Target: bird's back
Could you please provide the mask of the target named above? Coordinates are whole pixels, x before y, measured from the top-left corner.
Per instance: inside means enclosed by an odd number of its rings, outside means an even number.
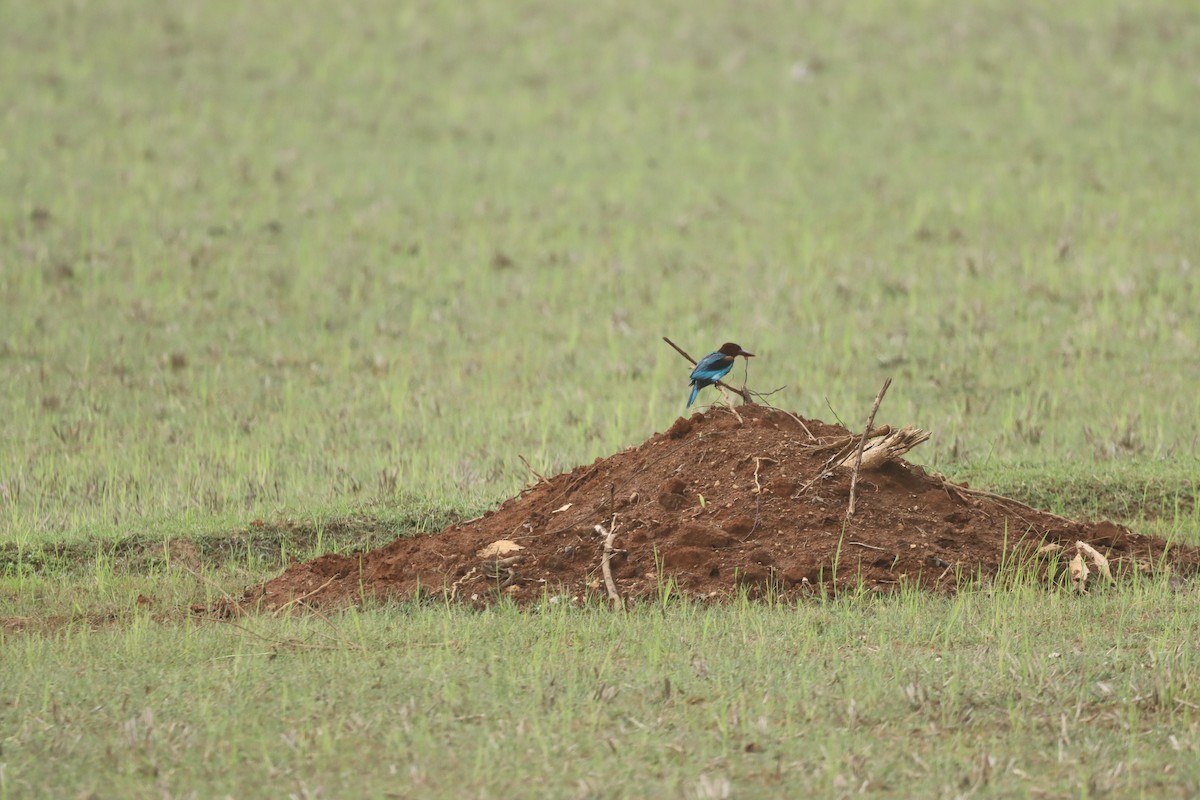
[[[714,382],[730,371],[734,358],[715,351],[701,359],[696,365],[690,376],[693,381],[698,381]]]

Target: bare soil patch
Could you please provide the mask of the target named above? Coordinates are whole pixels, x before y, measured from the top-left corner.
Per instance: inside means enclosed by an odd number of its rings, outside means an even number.
[[[726,599],[741,591],[785,599],[850,589],[890,593],[908,585],[935,592],[954,592],[966,583],[992,582],[1005,565],[1032,564],[1045,580],[1066,580],[1067,561],[1037,552],[1045,544],[1058,542],[1070,550],[1081,540],[1108,557],[1116,577],[1167,569],[1188,575],[1196,573],[1200,551],[1133,532],[1118,524],[1072,521],[1001,497],[978,493],[900,459],[860,474],[854,517],[846,518],[852,470],[840,467],[823,479],[813,480],[850,433],[844,428],[757,405],[739,406],[740,421],[724,407],[684,418],[640,445],[537,483],[480,518],[450,526],[436,534],[400,538],[374,551],[348,556],[331,554],[291,566],[277,578],[246,590],[242,606],[274,609],[293,604],[357,603],[368,599],[407,599],[422,593],[483,605],[506,596],[522,604],[548,596],[579,600],[607,594],[601,570],[604,539],[594,526],[616,527],[610,571],[622,599],[655,598],[669,582],[691,598]]]

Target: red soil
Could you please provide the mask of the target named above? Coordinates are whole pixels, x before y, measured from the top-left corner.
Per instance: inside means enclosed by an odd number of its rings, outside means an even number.
[[[611,570],[623,598],[654,598],[668,581],[693,598],[724,598],[741,590],[787,598],[847,588],[886,592],[908,585],[948,593],[970,580],[991,581],[1004,562],[1036,559],[1040,575],[1047,575],[1046,559],[1034,554],[1042,543],[1063,543],[1073,555],[1076,541],[1086,541],[1110,559],[1116,575],[1168,565],[1187,574],[1196,572],[1200,550],[1167,546],[1163,540],[1134,533],[1116,524],[1074,522],[998,497],[978,494],[901,460],[860,474],[854,518],[845,521],[851,474],[845,467],[805,488],[849,434],[844,428],[815,421],[800,421],[783,411],[749,404],[738,409],[744,425],[723,407],[682,419],[639,446],[539,482],[480,518],[452,526],[437,534],[403,538],[360,556],[327,555],[289,568],[277,578],[247,591],[242,604],[275,608],[297,601],[307,604],[357,602],[365,597],[408,599],[421,591],[481,605],[505,595],[523,603],[547,596],[605,596],[601,565],[604,539],[593,526],[617,526]],[[500,539],[514,542],[524,549],[480,557],[481,550]],[[1054,577],[1063,578],[1066,557]]]

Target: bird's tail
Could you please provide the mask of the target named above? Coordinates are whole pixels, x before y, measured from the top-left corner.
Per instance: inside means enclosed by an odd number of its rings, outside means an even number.
[[[698,392],[700,388],[699,384],[694,382],[692,386],[691,394],[686,407],[690,407],[696,399]]]

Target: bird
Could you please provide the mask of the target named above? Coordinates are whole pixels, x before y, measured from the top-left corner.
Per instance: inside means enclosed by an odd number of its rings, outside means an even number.
[[[699,391],[704,387],[714,385],[730,371],[737,356],[751,357],[755,354],[743,350],[738,344],[726,342],[716,351],[705,356],[697,363],[690,376],[692,389],[687,405],[689,407],[693,404]]]

